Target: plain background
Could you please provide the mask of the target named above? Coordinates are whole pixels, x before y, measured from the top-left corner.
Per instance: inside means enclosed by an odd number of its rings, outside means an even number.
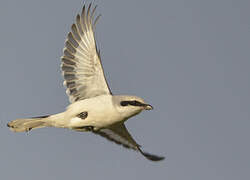
[[[147,111],[127,121],[127,126],[133,136],[146,151],[166,156],[164,161],[156,163],[148,161],[138,153],[120,147],[98,136],[88,133],[79,133],[63,129],[47,128],[32,131],[28,133],[12,133],[6,126],[8,121],[23,117],[29,117],[57,113],[63,111],[69,103],[62,82],[60,67],[60,59],[66,36],[76,16],[82,10],[83,0],[52,0],[0,0],[0,55],[1,60],[0,73],[1,90],[0,101],[1,109],[0,113],[1,123],[0,138],[1,142],[0,159],[0,179],[40,180],[49,179],[61,180],[74,179],[122,179],[219,180],[250,179],[250,113],[250,57],[250,0],[158,0],[154,1],[150,0],[96,0],[97,10],[102,16],[97,26],[97,40],[100,47],[105,72],[113,94],[129,94],[141,96],[156,108],[152,111]]]

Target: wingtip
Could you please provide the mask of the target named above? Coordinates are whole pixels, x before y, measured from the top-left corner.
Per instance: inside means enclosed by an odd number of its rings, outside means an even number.
[[[148,160],[155,161],[161,161],[165,159],[165,157],[161,156],[159,156],[147,153],[143,152],[145,153],[143,154]]]
[[[165,159],[165,157],[161,156],[159,156],[142,151],[138,146],[138,148],[139,152],[146,158],[149,160],[154,161],[161,161]]]

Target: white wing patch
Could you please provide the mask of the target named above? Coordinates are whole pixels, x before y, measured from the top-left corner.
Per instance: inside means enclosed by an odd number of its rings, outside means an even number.
[[[84,5],[81,15],[77,15],[75,24],[72,24],[71,31],[68,35],[65,43],[64,54],[62,57],[62,62],[61,67],[63,72],[64,80],[65,78],[64,84],[67,88],[66,92],[69,96],[70,102],[74,102],[80,100],[104,94],[111,94],[110,90],[106,81],[103,70],[100,58],[100,55],[97,49],[95,40],[94,31],[96,23],[100,16],[94,19],[95,14],[96,6],[91,10],[91,3],[88,7],[87,12]]]

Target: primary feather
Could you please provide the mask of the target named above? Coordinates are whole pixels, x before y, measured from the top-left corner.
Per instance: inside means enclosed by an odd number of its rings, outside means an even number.
[[[62,57],[62,62],[61,67],[63,72],[64,80],[65,78],[64,84],[67,88],[66,93],[68,94],[69,98],[72,103],[76,101],[101,95],[106,94],[111,94],[111,93],[105,78],[102,66],[99,52],[97,48],[94,33],[95,35],[95,26],[100,16],[95,17],[96,5],[91,11],[91,3],[86,10],[85,4],[84,6],[81,15],[77,15],[75,23],[71,26],[71,31],[68,35],[65,43],[64,54]]]

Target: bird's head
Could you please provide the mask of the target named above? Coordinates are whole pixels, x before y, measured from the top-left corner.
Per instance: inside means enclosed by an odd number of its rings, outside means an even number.
[[[144,110],[152,110],[153,108],[151,105],[146,103],[142,98],[135,96],[129,96],[124,95],[120,96],[113,96],[113,100],[114,104],[119,112],[125,118],[129,118],[133,116],[138,114],[139,113]]]

